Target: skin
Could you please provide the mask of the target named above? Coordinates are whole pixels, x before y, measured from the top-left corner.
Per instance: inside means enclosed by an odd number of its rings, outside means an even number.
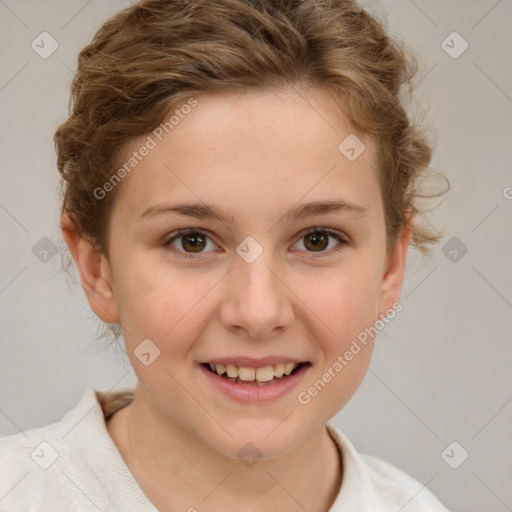
[[[63,233],[78,268],[91,309],[106,323],[121,322],[128,355],[138,378],[134,402],[116,413],[106,426],[128,467],[149,499],[161,510],[266,510],[326,512],[340,491],[343,462],[324,425],[350,400],[367,371],[373,347],[373,339],[306,406],[298,402],[296,394],[309,388],[345,352],[359,333],[387,314],[399,300],[411,231],[405,228],[400,241],[387,255],[383,204],[377,179],[373,141],[358,133],[367,149],[352,163],[338,149],[339,143],[355,132],[324,91],[271,90],[248,95],[197,95],[198,104],[137,166],[119,186],[110,222],[110,256],[99,253],[75,230],[65,214],[61,222]],[[313,363],[298,387],[283,397],[268,403],[239,403],[213,389],[198,367],[199,362],[230,356],[263,357],[269,355],[288,356]],[[164,213],[143,221],[139,217],[146,208],[163,203],[190,202],[206,203],[237,216],[234,223]],[[366,209],[365,215],[344,211],[308,216],[299,220],[284,219],[286,211],[299,203],[329,200],[351,201]],[[178,229],[204,229],[209,237],[194,258],[186,258],[181,237],[163,246]],[[302,231],[315,226],[339,230],[350,243],[335,251],[339,242],[332,236],[316,251]],[[133,354],[136,347],[147,337],[160,348],[161,354],[147,367]],[[254,262],[248,264],[235,250],[248,235],[254,238],[264,250]],[[237,452],[250,441],[263,455],[250,469],[237,459]],[[145,135],[125,148],[127,157],[147,140]]]

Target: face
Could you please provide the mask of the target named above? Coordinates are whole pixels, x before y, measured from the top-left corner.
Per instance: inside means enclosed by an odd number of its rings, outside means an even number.
[[[320,429],[351,398],[367,371],[373,346],[371,336],[354,346],[354,340],[390,310],[399,298],[406,247],[403,243],[387,257],[384,214],[375,165],[375,146],[362,133],[357,135],[366,149],[352,162],[337,148],[354,130],[324,92],[263,92],[252,95],[197,95],[197,103],[162,140],[150,133],[155,145],[121,182],[111,216],[109,261],[102,257],[98,284],[87,293],[92,309],[107,322],[121,321],[127,352],[141,385],[140,400],[146,400],[156,417],[224,455],[236,457],[241,447],[251,441],[266,459],[281,455]],[[227,380],[205,368],[211,362],[239,370],[239,379],[250,381],[256,378],[264,385]],[[272,363],[301,363],[295,372],[268,383],[268,379],[284,369]],[[149,140],[145,135],[126,148],[126,161]]]

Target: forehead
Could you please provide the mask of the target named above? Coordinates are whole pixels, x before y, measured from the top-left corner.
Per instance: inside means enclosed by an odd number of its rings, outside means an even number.
[[[245,209],[248,218],[261,215],[263,211],[276,214],[284,207],[293,205],[301,200],[346,200],[375,210],[380,195],[375,166],[375,149],[373,141],[363,134],[357,133],[328,94],[319,90],[308,91],[289,90],[241,94],[203,94],[195,96],[196,104],[192,109],[176,107],[164,117],[164,123],[151,133],[138,138],[125,148],[123,155],[125,162],[145,145],[152,146],[123,181],[118,202],[130,205],[126,215],[140,214],[149,207],[166,201],[187,200],[228,207],[234,211]]]

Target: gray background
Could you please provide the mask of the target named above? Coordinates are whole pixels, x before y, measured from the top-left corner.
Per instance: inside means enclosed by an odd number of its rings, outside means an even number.
[[[359,451],[377,455],[405,470],[432,490],[450,510],[467,512],[512,510],[512,343],[512,253],[511,232],[512,208],[511,137],[512,133],[511,0],[462,1],[388,0],[363,3],[371,9],[388,15],[390,33],[404,40],[417,53],[421,67],[417,97],[419,105],[429,108],[427,120],[433,124],[438,139],[432,167],[445,173],[453,185],[447,199],[428,219],[433,225],[447,230],[432,259],[423,261],[416,251],[410,253],[402,300],[405,308],[378,338],[370,370],[356,395],[333,420],[348,434]],[[78,53],[108,16],[130,4],[126,1],[74,0],[32,1],[0,0],[2,64],[0,69],[1,149],[0,223],[2,242],[0,257],[0,434],[9,434],[57,421],[75,405],[88,385],[101,390],[135,385],[130,365],[114,350],[105,353],[94,339],[98,326],[79,286],[69,287],[62,271],[59,253],[44,263],[31,250],[45,236],[61,249],[63,244],[58,226],[57,173],[52,137],[57,125],[65,119],[70,85]],[[60,46],[44,60],[30,46],[42,31],[48,31]],[[455,30],[470,44],[458,58],[449,57],[441,43]],[[452,466],[461,462],[465,449],[470,457],[455,470],[440,456],[453,440],[459,444],[447,451]],[[454,236],[458,260],[449,254]],[[456,52],[461,40],[448,41]],[[462,256],[462,243],[468,250]]]

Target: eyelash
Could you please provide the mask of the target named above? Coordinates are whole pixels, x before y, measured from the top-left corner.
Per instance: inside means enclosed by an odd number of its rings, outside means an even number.
[[[336,239],[339,243],[337,246],[328,251],[319,251],[315,256],[317,259],[340,251],[346,246],[350,245],[348,239],[344,236],[342,232],[330,228],[322,227],[312,227],[301,233],[299,240],[309,234],[316,233],[324,233]],[[206,253],[188,253],[174,248],[171,244],[177,239],[183,236],[191,234],[203,234],[213,242],[213,241],[206,230],[195,228],[188,228],[186,229],[177,231],[175,234],[164,242],[163,246],[176,253],[184,257],[192,259],[200,257]],[[305,251],[310,253],[315,254],[315,251]]]

